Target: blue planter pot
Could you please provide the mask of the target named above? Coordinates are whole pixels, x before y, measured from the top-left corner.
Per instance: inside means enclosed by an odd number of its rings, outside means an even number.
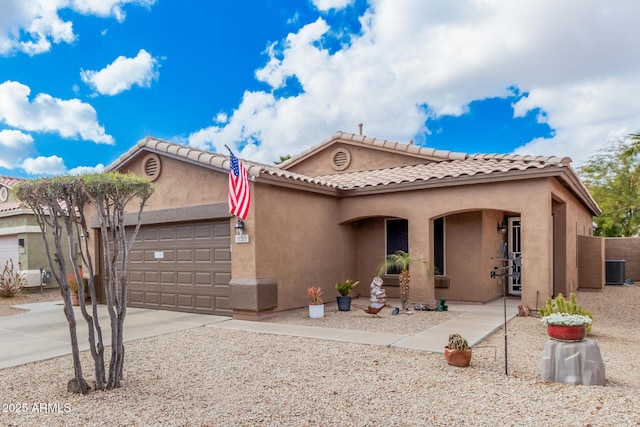
[[[351,297],[346,297],[338,296],[337,298],[337,302],[339,311],[350,311],[351,303]]]

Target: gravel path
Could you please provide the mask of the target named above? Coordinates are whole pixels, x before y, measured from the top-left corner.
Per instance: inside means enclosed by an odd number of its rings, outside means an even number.
[[[71,357],[65,357],[0,371],[1,404],[0,425],[31,426],[35,425],[196,426],[411,426],[445,425],[466,426],[540,425],[555,426],[628,426],[640,424],[640,327],[637,310],[640,302],[640,286],[607,287],[602,293],[578,293],[578,303],[593,312],[595,318],[592,337],[597,340],[606,366],[607,385],[590,387],[545,383],[539,379],[540,358],[547,338],[544,328],[536,318],[516,318],[508,324],[509,376],[504,375],[503,330],[476,345],[470,368],[455,368],[447,365],[442,355],[392,348],[261,334],[205,327],[128,343],[124,386],[117,390],[80,396],[68,394],[65,387],[72,374]],[[381,326],[392,318],[375,319],[353,316],[351,329],[359,329],[359,322]],[[27,413],[15,413],[16,403],[23,404]],[[86,375],[90,376],[89,358],[84,354]],[[400,316],[407,321],[413,316]]]

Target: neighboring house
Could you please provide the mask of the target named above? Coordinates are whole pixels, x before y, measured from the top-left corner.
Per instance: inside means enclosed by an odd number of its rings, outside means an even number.
[[[41,285],[41,268],[45,271],[50,271],[49,263],[46,254],[40,228],[31,209],[27,208],[16,198],[13,187],[21,181],[17,178],[0,176],[0,268],[3,268],[8,260],[13,260],[15,270],[22,269],[25,273],[29,286],[33,287]]]
[[[368,299],[370,282],[387,254],[403,248],[436,269],[435,278],[418,262],[411,267],[411,302],[431,302],[437,298],[459,301],[487,302],[502,296],[502,281],[490,277],[491,271],[502,263],[498,259],[500,242],[508,242],[508,251],[523,258],[521,279],[505,283],[509,294],[520,297],[523,303],[534,309],[550,295],[578,289],[579,236],[592,236],[592,217],[601,211],[573,171],[568,158],[509,155],[472,155],[443,151],[337,131],[330,139],[276,166],[243,161],[251,179],[252,203],[241,237],[235,238],[236,222],[227,211],[229,157],[147,137],[109,166],[109,170],[129,171],[150,178],[155,189],[144,214],[140,235],[129,256],[129,304],[135,306],[218,314],[246,318],[261,318],[273,312],[307,305],[306,288],[315,284],[325,290],[325,302],[332,302],[337,294],[332,285],[338,280],[353,279],[361,282],[356,292]],[[384,285],[389,297],[397,296],[397,274],[384,274]]]

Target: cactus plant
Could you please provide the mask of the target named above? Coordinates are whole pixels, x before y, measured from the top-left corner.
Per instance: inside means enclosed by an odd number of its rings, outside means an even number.
[[[555,313],[563,313],[573,315],[583,315],[593,320],[593,316],[592,313],[584,309],[577,304],[576,294],[571,291],[569,300],[567,301],[562,294],[558,294],[554,302],[550,297],[548,297],[545,305],[538,310],[538,314],[542,317],[545,317]],[[592,323],[586,325],[586,331],[588,335],[591,330]]]
[[[449,341],[448,348],[451,350],[468,350],[469,346],[467,340],[463,338],[460,334],[456,333],[453,333],[449,335]]]

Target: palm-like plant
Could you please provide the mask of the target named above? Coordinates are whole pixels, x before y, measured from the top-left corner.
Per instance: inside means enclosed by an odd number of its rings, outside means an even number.
[[[387,255],[386,260],[378,267],[378,275],[381,276],[386,273],[391,267],[400,271],[399,280],[399,292],[402,308],[405,311],[409,311],[409,293],[411,276],[409,272],[409,266],[414,260],[409,253],[398,249],[395,253]]]

